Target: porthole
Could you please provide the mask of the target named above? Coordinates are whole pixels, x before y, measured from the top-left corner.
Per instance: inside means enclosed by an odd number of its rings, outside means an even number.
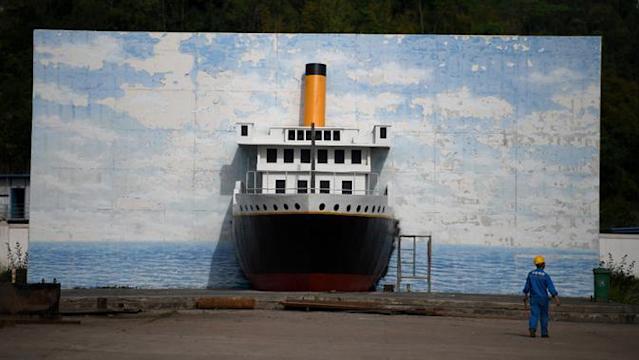
[[[361,205],[358,205],[356,209],[356,212],[360,212],[361,210]]]
[[[377,208],[377,212],[380,213],[381,211],[381,206],[378,206]]]
[[[253,211],[253,205],[249,205],[250,210]]]
[[[273,210],[276,211],[278,210],[278,208],[276,204],[273,204]]]
[[[365,206],[364,212],[368,212],[368,206]]]
[[[287,204],[283,204],[284,209],[286,210],[290,209],[289,208]]]
[[[372,206],[371,211],[371,213],[375,213],[376,207],[374,206]]]
[[[351,205],[348,205],[346,209],[347,212],[350,212],[351,208]]]
[[[324,210],[325,208],[325,204],[323,203],[322,202],[319,206],[319,210]]]
[[[296,210],[299,210],[300,209],[300,205],[297,203],[295,203],[294,206]]]
[[[243,207],[241,204],[239,207],[240,211],[244,211]]]
[[[335,210],[333,211],[338,211],[339,209],[339,204],[335,204],[333,208]]]
[[[267,208],[266,204],[263,204],[263,210],[266,211],[267,209]]]
[[[385,207],[386,206],[382,207],[382,212],[385,212]]]

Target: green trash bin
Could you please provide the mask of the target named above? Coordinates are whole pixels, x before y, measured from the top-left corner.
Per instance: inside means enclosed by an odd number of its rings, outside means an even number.
[[[609,298],[610,282],[611,273],[610,269],[604,268],[593,268],[594,278],[594,300],[598,302],[607,302]]]

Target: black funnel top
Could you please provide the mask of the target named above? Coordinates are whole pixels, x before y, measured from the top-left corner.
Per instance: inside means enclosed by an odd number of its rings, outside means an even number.
[[[325,64],[317,63],[308,63],[307,65],[306,63],[305,75],[321,75],[326,76],[326,66]]]

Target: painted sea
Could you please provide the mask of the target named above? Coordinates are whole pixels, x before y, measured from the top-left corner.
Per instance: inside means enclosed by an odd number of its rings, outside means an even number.
[[[30,247],[29,282],[37,282],[44,278],[50,282],[54,277],[65,288],[125,287],[142,288],[210,288],[245,289],[250,286],[240,271],[235,255],[235,250],[231,242],[222,243],[110,242],[31,242]],[[593,290],[592,269],[597,265],[598,253],[590,250],[517,248],[485,246],[434,244],[432,259],[432,292],[515,294],[521,292],[527,272],[532,269],[532,259],[535,255],[544,254],[548,265],[546,271],[551,274],[560,295],[589,297]],[[418,242],[415,269],[417,276],[425,276],[427,267],[425,242]],[[392,255],[387,276],[378,285],[395,284],[396,268],[396,254]],[[427,291],[427,280],[403,280],[402,289],[409,283],[412,291]],[[412,275],[412,254],[402,251],[403,276]]]

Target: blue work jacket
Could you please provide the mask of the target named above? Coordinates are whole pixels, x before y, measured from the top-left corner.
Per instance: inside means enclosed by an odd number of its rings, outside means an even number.
[[[530,294],[531,297],[538,299],[543,299],[548,300],[548,291],[552,296],[556,296],[558,294],[551,279],[550,275],[546,274],[542,269],[537,269],[528,273],[524,289],[523,290],[524,294]]]

